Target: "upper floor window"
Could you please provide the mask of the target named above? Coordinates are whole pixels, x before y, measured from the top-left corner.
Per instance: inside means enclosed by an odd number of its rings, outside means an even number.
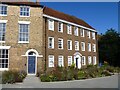
[[[20,6],[20,16],[30,16],[30,7],[28,6]]]
[[[86,65],[86,57],[84,56],[82,56],[82,65]]]
[[[78,36],[78,27],[74,27],[74,35],[77,36]]]
[[[68,34],[72,34],[72,28],[70,24],[68,24],[67,27],[67,32]]]
[[[85,51],[85,42],[81,42],[81,50],[84,51]]]
[[[95,39],[95,32],[92,32],[92,39]]]
[[[77,41],[75,41],[75,50],[79,50],[79,42]]]
[[[70,40],[67,41],[68,50],[72,50],[72,41]]]
[[[91,49],[91,43],[88,43],[88,50],[90,53]]]
[[[3,41],[5,41],[5,37],[6,27],[6,23],[0,23],[0,42]]]
[[[58,39],[58,49],[63,49],[63,39],[59,38]]]
[[[61,66],[63,67],[64,65],[64,60],[63,56],[58,56],[58,66],[62,67]]]
[[[63,32],[63,23],[59,22],[58,23],[58,32]]]
[[[90,37],[90,31],[87,31],[87,35],[89,39]]]
[[[80,32],[81,37],[84,37],[84,28],[83,30],[81,27]]]
[[[19,24],[19,43],[28,43],[29,41],[29,24]]]
[[[88,56],[88,63],[89,65],[92,64],[92,60],[91,56]]]
[[[97,64],[96,57],[97,56],[93,56],[93,65],[96,65]]]
[[[54,38],[52,37],[48,37],[48,48],[52,48],[53,50],[54,46]]]
[[[0,16],[6,16],[7,14],[7,5],[0,4]]]
[[[54,31],[54,20],[50,19],[48,19],[48,29]]]
[[[72,56],[68,56],[68,66],[71,66],[72,64]]]
[[[50,67],[54,67],[54,56],[53,55],[49,55],[48,58],[48,66]]]
[[[92,48],[93,46],[93,52],[96,52],[96,44],[93,44]]]

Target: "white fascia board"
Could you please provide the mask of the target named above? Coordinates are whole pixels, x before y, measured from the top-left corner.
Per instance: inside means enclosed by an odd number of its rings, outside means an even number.
[[[43,15],[43,16],[48,18],[56,20],[62,22],[76,26],[82,28],[87,29],[94,32],[98,32],[96,30],[86,27],[73,23],[68,21],[64,20],[54,17],[44,14]]]
[[[8,20],[0,20],[0,23],[7,23]]]
[[[30,21],[18,21],[19,24],[30,24]]]
[[[0,46],[0,49],[10,49],[11,46]]]

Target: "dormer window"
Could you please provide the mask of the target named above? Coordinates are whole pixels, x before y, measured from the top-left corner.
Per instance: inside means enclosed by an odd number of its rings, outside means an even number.
[[[1,4],[0,5],[0,16],[6,16],[7,14],[7,5]]]
[[[20,6],[20,16],[30,16],[30,7],[28,6]]]

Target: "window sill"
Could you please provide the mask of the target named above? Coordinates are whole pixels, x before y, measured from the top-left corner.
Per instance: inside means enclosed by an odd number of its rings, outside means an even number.
[[[0,43],[5,43],[5,41],[0,41]]]
[[[24,44],[28,44],[29,42],[20,41],[17,43]]]
[[[31,17],[29,16],[19,16],[22,17]]]
[[[0,14],[0,16],[6,16],[8,15],[4,15]]]
[[[8,71],[8,68],[0,68],[0,71]]]

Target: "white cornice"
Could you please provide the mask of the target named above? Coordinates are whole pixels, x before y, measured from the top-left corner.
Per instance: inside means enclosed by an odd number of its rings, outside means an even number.
[[[56,20],[62,22],[76,26],[82,28],[92,31],[97,32],[96,30],[83,26],[77,24],[64,20],[54,17],[44,14],[43,15],[43,16],[48,18]]]

